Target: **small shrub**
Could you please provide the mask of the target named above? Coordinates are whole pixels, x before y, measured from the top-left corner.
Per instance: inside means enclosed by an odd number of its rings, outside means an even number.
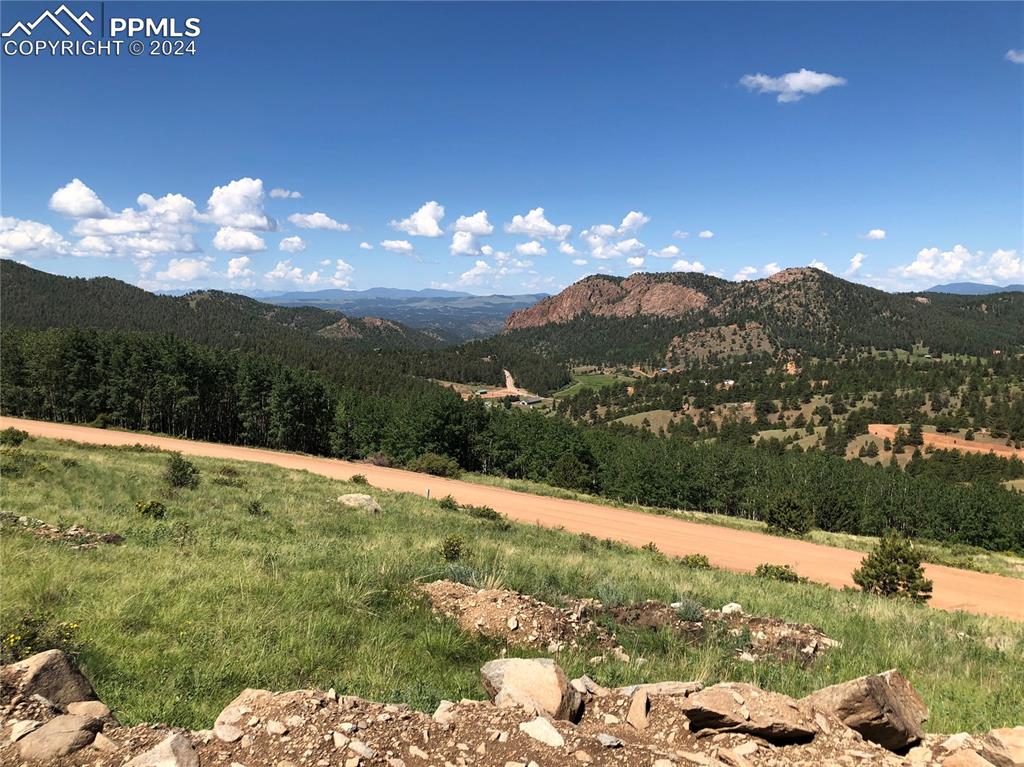
[[[456,461],[452,458],[434,453],[424,453],[408,463],[406,468],[412,471],[429,474],[435,476],[450,478],[458,478],[461,474],[461,469]]]
[[[922,565],[923,553],[914,547],[912,541],[895,532],[883,537],[862,562],[861,567],[853,572],[853,580],[864,592],[886,597],[908,598],[916,602],[924,602],[931,598],[932,581],[925,577]]]
[[[762,563],[757,566],[755,570],[755,576],[758,577],[793,583],[804,582],[808,579],[799,576],[793,568],[789,565],[782,565],[767,563]]]
[[[460,507],[457,501],[450,494],[440,499],[439,504],[440,508],[450,511],[457,511]]]
[[[465,506],[464,511],[470,516],[479,519],[490,521],[503,521],[505,517],[492,508],[487,506]]]
[[[13,427],[9,427],[0,431],[0,446],[19,447],[25,440],[29,438],[29,434],[25,431]]]
[[[441,549],[441,553],[444,559],[449,562],[454,562],[459,560],[466,554],[467,547],[465,540],[460,535],[452,535],[445,538],[442,542]]]
[[[643,551],[656,554],[660,553],[659,550],[654,542],[649,542],[641,547]]]
[[[393,466],[393,461],[391,457],[386,454],[379,452],[377,452],[370,455],[366,460],[372,465],[383,467],[389,467]]]
[[[267,510],[260,499],[251,499],[246,503],[245,510],[248,515],[254,517],[264,517],[269,516],[269,510]]]
[[[76,459],[69,457],[63,457],[60,461],[62,467],[67,468],[72,468],[76,467],[80,464]]]
[[[348,481],[353,484],[366,486],[370,484],[367,478],[364,474],[354,474]]]
[[[711,565],[707,556],[699,553],[694,553],[685,555],[679,559],[679,563],[686,568],[695,569],[711,569]]]
[[[170,457],[165,473],[165,477],[169,485],[173,488],[194,488],[198,486],[200,473],[198,468],[190,461],[186,459],[179,452],[173,452]]]
[[[155,500],[149,500],[147,501],[138,501],[136,504],[136,511],[143,516],[149,517],[153,519],[160,520],[164,519],[167,514],[167,508],[162,502]]]
[[[703,620],[704,616],[704,609],[702,605],[689,597],[681,597],[672,605],[676,612],[677,617],[681,620],[689,622],[698,622]]]

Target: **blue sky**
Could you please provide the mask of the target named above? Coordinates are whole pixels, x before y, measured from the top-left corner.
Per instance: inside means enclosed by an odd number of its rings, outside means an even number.
[[[914,289],[945,281],[1024,282],[1024,5],[1017,3],[692,3],[417,3],[105,3],[103,17],[200,18],[195,56],[2,56],[1,254],[58,274],[112,275],[149,288],[296,289],[447,286],[479,293],[553,291],[593,272],[699,270],[731,278],[757,278],[780,268],[813,264],[886,289]],[[58,4],[5,2],[0,13],[4,30]],[[99,3],[67,3],[72,12],[102,16]]]

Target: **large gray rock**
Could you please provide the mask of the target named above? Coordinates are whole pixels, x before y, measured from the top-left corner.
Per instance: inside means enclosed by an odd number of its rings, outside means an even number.
[[[816,729],[812,719],[804,713],[793,699],[780,694],[764,691],[752,685],[743,683],[717,684],[680,700],[681,708],[690,721],[692,730],[696,732],[705,729],[746,733],[756,735],[776,744],[805,742],[813,739]]]
[[[88,716],[72,715],[63,715],[54,718],[18,741],[18,751],[22,759],[31,762],[48,762],[79,750],[93,742],[96,734],[102,727],[100,720]]]
[[[880,674],[866,676],[828,687],[811,694],[801,701],[815,709],[835,716],[866,739],[892,750],[901,750],[918,743],[924,735],[922,724],[928,719],[928,710],[922,699],[902,674],[894,669]]]
[[[340,496],[337,500],[339,503],[347,507],[361,509],[373,513],[382,513],[382,508],[373,497],[367,494],[355,493]]]
[[[77,701],[96,700],[96,694],[91,684],[72,664],[64,652],[55,649],[35,654],[19,662],[4,667],[2,673],[3,683],[17,689],[26,697],[37,694],[57,705],[64,706]]]
[[[507,658],[489,662],[482,667],[481,672],[483,684],[492,701],[499,707],[523,707],[531,712],[557,719],[578,721],[582,711],[582,700],[578,692],[569,684],[565,675],[558,665],[551,659],[533,659]]]
[[[199,767],[199,758],[188,739],[177,733],[169,736],[153,748],[133,758],[125,767]]]

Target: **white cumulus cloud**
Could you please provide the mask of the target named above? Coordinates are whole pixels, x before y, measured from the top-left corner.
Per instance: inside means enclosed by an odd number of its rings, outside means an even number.
[[[0,256],[5,257],[59,256],[71,253],[71,247],[61,234],[48,225],[35,221],[18,219],[11,217],[0,217]]]
[[[444,235],[439,223],[444,215],[444,207],[435,201],[428,201],[408,217],[399,221],[392,220],[389,226],[413,236],[438,237]]]
[[[698,237],[701,239],[709,239],[714,238],[715,234],[712,230],[703,230],[698,233]]]
[[[349,231],[350,227],[348,224],[339,222],[320,211],[308,214],[296,213],[288,216],[288,221],[299,228],[328,230],[335,231]]]
[[[699,272],[701,273],[705,271],[705,267],[701,262],[697,261],[691,262],[685,259],[678,259],[672,266],[672,271],[677,272]]]
[[[531,241],[524,243],[516,244],[516,250],[520,255],[527,256],[538,257],[547,255],[547,251],[538,241]]]
[[[276,228],[276,222],[264,212],[264,193],[262,180],[245,177],[214,188],[208,201],[208,210],[203,219],[218,225],[245,229],[272,230]]]
[[[488,219],[488,215],[486,210],[481,210],[470,216],[460,216],[456,221],[454,225],[454,230],[458,232],[465,232],[480,236],[484,236],[492,234],[495,229]]]
[[[921,249],[912,263],[897,268],[896,272],[905,277],[921,281],[944,282],[960,280],[967,280],[987,283],[1014,282],[1024,281],[1024,261],[1014,249],[998,249],[988,256],[984,251],[971,251],[959,243],[947,251],[936,247]]]
[[[545,216],[545,211],[543,207],[538,207],[530,210],[526,215],[515,215],[510,223],[505,225],[505,231],[510,234],[524,235],[534,239],[550,239],[561,241],[566,239],[573,229],[569,224],[556,225],[547,220]]]
[[[156,276],[158,280],[167,281],[190,282],[198,279],[216,276],[209,266],[213,259],[208,257],[206,258],[172,258],[166,270],[157,272]]]
[[[572,265],[579,266],[584,266],[588,264],[588,260],[581,258],[577,258],[572,261]]]
[[[808,266],[819,270],[827,273],[831,273],[830,268],[823,262],[817,259],[813,259],[809,262]]]
[[[298,199],[302,198],[302,194],[298,191],[290,190],[278,187],[270,190],[269,195],[271,198],[280,199]]]
[[[407,254],[413,252],[413,246],[408,240],[384,240],[379,243],[384,249],[393,252]]]
[[[748,280],[752,279],[758,275],[759,271],[756,267],[747,265],[743,267],[733,275],[733,280],[738,281]]]
[[[675,245],[668,245],[657,251],[653,250],[648,251],[650,256],[660,258],[676,258],[681,255],[681,251],[679,247]]]
[[[229,279],[244,279],[253,276],[254,272],[249,268],[251,264],[251,259],[247,256],[240,256],[228,260],[228,269],[226,275]]]
[[[467,256],[475,256],[481,254],[481,248],[477,236],[471,232],[467,231],[455,231],[450,245],[449,250],[452,255]]]
[[[867,232],[861,235],[861,239],[874,240],[884,240],[886,237],[886,230],[877,228],[875,229],[871,229]]]
[[[1016,64],[1024,64],[1024,50],[1010,49],[1005,55],[1006,60]]]
[[[300,236],[290,236],[282,239],[279,244],[279,250],[294,253],[304,251],[307,247],[305,242]]]
[[[775,77],[760,73],[744,75],[739,82],[753,92],[777,94],[777,101],[781,103],[789,103],[801,100],[804,96],[817,94],[831,87],[842,86],[848,82],[845,78],[802,68],[798,71],[788,73]]]
[[[359,249],[370,251],[368,250],[373,250],[373,245],[372,245],[368,242],[363,241],[359,245]]]
[[[461,274],[459,278],[459,283],[463,285],[479,285],[487,281],[492,277],[494,270],[486,261],[481,260],[477,260],[473,267]]]
[[[95,217],[107,216],[110,212],[93,190],[77,178],[73,178],[70,182],[53,193],[49,201],[50,210],[76,218]]]
[[[214,247],[218,250],[242,253],[264,251],[266,247],[265,241],[253,232],[228,226],[219,229],[213,240]]]
[[[867,256],[860,252],[858,252],[851,258],[849,268],[844,272],[844,276],[851,276],[858,272]]]
[[[627,264],[632,267],[637,268],[642,267],[645,261],[644,257],[638,256],[636,257],[631,257],[627,258]]]

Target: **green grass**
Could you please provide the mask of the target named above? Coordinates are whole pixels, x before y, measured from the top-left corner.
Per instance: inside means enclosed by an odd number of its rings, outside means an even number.
[[[573,375],[573,382],[552,394],[553,400],[573,395],[586,388],[597,389],[623,381],[631,381],[633,377],[617,374],[593,373],[578,373]]]
[[[385,510],[376,516],[340,507],[333,499],[345,492],[365,492],[368,488],[274,467],[193,458],[203,474],[198,489],[170,491],[162,478],[168,455],[31,440],[21,476],[3,479],[4,511],[125,535],[125,544],[78,552],[12,527],[2,528],[0,628],[3,636],[25,614],[76,624],[81,662],[101,696],[125,722],[156,721],[196,728],[209,727],[218,711],[245,686],[286,689],[315,686],[430,710],[440,698],[483,697],[478,667],[501,652],[498,644],[462,633],[452,621],[435,617],[415,594],[414,583],[455,573],[471,580],[499,579],[507,586],[556,603],[563,595],[594,596],[612,602],[690,597],[709,607],[736,600],[750,612],[815,624],[844,644],[806,669],[782,661],[747,664],[736,660],[728,637],[691,648],[665,634],[623,630],[619,635],[629,653],[647,663],[588,665],[593,647],[559,654],[558,661],[573,676],[586,672],[605,685],[663,679],[742,680],[798,696],[825,685],[896,666],[905,672],[932,708],[932,732],[978,731],[1017,723],[1024,692],[1024,626],[1006,620],[947,613],[807,584],[788,584],[725,572],[688,570],[656,554],[536,526],[505,526],[441,508],[437,501],[371,489]],[[443,539],[461,535],[470,550],[458,563],[446,563],[440,553]],[[136,512],[139,500],[161,500],[169,511],[162,521]],[[262,516],[247,511],[253,499],[261,501]],[[235,473],[219,475],[225,464]]]

